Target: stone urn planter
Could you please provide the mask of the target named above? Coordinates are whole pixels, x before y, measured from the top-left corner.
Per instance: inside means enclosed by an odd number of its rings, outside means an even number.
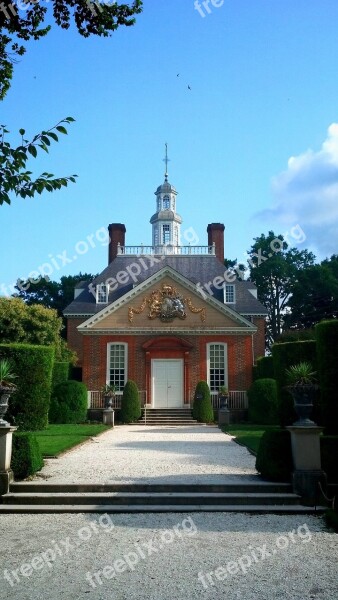
[[[286,372],[289,384],[286,388],[293,398],[295,411],[298,417],[298,421],[295,422],[294,425],[303,426],[311,426],[316,425],[310,418],[313,408],[316,392],[319,386],[315,382],[315,377],[316,373],[312,370],[312,364],[305,362],[301,362],[291,367]]]
[[[0,362],[0,427],[8,427],[10,424],[3,419],[8,409],[8,404],[11,394],[15,392],[17,388],[12,381],[17,378],[12,369],[10,362],[6,359],[1,359]]]
[[[224,386],[222,386],[219,390],[218,394],[219,404],[219,408],[224,410],[228,410],[229,393],[227,388]]]
[[[113,405],[113,400],[115,397],[115,386],[106,384],[108,385],[103,386],[101,390],[102,394],[103,394],[104,408],[107,409],[112,409]]]

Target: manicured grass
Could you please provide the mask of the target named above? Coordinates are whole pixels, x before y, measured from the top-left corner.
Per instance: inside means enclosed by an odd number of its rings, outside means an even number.
[[[109,429],[109,426],[98,424],[89,425],[91,424],[78,425],[68,424],[60,425],[49,425],[47,429],[35,432],[34,432],[37,438],[43,456],[56,456],[62,452],[71,448]]]
[[[257,453],[261,437],[265,431],[275,429],[280,429],[274,425],[261,425],[239,424],[235,424],[233,425],[229,425],[222,428],[223,431],[232,435],[236,437],[236,441],[245,446],[251,450],[256,454]]]

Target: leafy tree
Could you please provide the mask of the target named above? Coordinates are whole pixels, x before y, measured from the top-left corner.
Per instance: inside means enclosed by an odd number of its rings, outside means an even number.
[[[306,268],[299,272],[298,276],[298,280],[293,287],[292,294],[288,302],[290,313],[286,315],[284,320],[285,326],[291,329],[302,329],[313,328],[318,323],[324,319],[338,318],[338,272],[336,277],[333,269],[330,268],[328,261],[325,261],[321,264],[313,265]]]
[[[35,136],[31,141],[24,138],[25,134],[24,128],[19,130],[21,137],[21,144],[17,147],[12,147],[6,136],[9,132],[4,126],[0,126],[0,206],[4,203],[11,204],[10,194],[22,197],[33,197],[36,193],[40,194],[44,191],[51,192],[69,184],[67,182],[75,182],[76,174],[68,177],[56,178],[51,174],[46,172],[42,173],[37,179],[32,178],[32,172],[27,169],[26,165],[30,156],[36,158],[39,148],[48,153],[51,141],[59,142],[57,133],[68,134],[64,124],[69,124],[75,120],[71,117],[67,117],[52,128],[47,131],[43,131]]]
[[[13,0],[6,0],[1,4],[0,19],[0,100],[4,98],[10,86],[13,73],[13,65],[19,56],[23,55],[26,51],[23,41],[36,40],[47,35],[52,26],[45,24],[48,7],[35,0],[31,4],[27,3],[27,9],[23,15],[19,13],[18,8]],[[143,2],[139,0],[134,0],[131,6],[114,2],[97,2],[89,0],[52,0],[54,22],[62,28],[67,29],[74,23],[80,35],[87,37],[94,35],[107,37],[120,26],[132,26],[135,22],[135,15],[141,13]]]
[[[225,258],[224,261],[224,265],[228,272],[229,271],[232,275],[232,273],[236,276],[236,280],[241,280],[245,279],[248,268],[244,263],[238,263],[237,259],[232,260],[230,259]]]
[[[64,360],[74,359],[74,354],[70,351],[62,340],[60,334],[63,326],[62,320],[57,314],[56,310],[37,305],[28,306],[22,299],[1,297],[0,300],[0,343],[24,343],[37,345],[54,346],[56,360],[66,359]]]
[[[300,271],[314,264],[315,256],[307,250],[299,250],[295,248],[289,248],[282,235],[277,236],[270,230],[267,236],[263,234],[259,237],[254,238],[254,243],[249,251],[250,279],[257,285],[259,299],[268,310],[267,327],[267,347],[270,348],[273,342],[282,332],[284,319],[289,300],[299,276]]]
[[[94,279],[95,275],[81,272],[77,275],[62,276],[59,282],[51,280],[47,277],[42,278],[38,281],[33,282],[29,281],[18,281],[16,287],[18,293],[14,296],[22,299],[28,305],[38,304],[47,308],[51,308],[56,310],[59,317],[63,317],[63,311],[74,298],[74,289],[77,283]]]

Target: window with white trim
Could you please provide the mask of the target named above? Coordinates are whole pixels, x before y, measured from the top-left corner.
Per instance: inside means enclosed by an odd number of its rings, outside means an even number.
[[[168,224],[163,224],[162,229],[163,240],[162,241],[163,244],[169,244],[171,240],[170,237],[170,225]]]
[[[122,392],[127,380],[127,359],[128,345],[124,343],[109,343],[108,348],[107,380],[107,385],[114,385],[116,392]]]
[[[227,345],[223,343],[211,343],[207,345],[207,368],[208,382],[211,392],[217,392],[223,386],[228,387],[227,357]]]
[[[109,297],[109,286],[106,284],[98,284],[96,288],[96,302],[99,304],[104,304],[108,303]]]
[[[227,303],[235,303],[235,286],[232,284],[225,284],[224,289],[224,302]]]
[[[168,196],[164,196],[163,199],[163,207],[164,211],[165,209],[169,209],[170,207],[170,197]]]

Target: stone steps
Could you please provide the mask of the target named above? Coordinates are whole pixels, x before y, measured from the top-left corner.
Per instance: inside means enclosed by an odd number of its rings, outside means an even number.
[[[0,505],[0,514],[50,514],[73,513],[129,513],[176,513],[199,512],[233,512],[261,514],[322,514],[326,509],[326,507],[309,507],[298,505],[247,505],[243,506],[239,505],[212,505],[208,504],[192,505],[135,505],[131,506],[123,505],[55,505],[51,504],[43,505],[5,505]]]
[[[142,418],[138,422],[138,424],[153,426],[155,425],[160,426],[171,426],[175,427],[182,426],[198,426],[203,425],[192,418],[191,409],[179,408],[173,409],[147,409],[145,419],[145,412],[143,409]]]
[[[326,507],[305,507],[300,504],[300,497],[292,493],[290,485],[281,483],[268,483],[257,480],[252,482],[207,485],[203,484],[190,485],[181,484],[66,484],[27,482],[11,484],[9,493],[1,498],[0,514],[17,513],[67,513],[98,512],[123,513],[164,512],[189,512],[204,511],[294,514],[311,514],[324,511]]]

